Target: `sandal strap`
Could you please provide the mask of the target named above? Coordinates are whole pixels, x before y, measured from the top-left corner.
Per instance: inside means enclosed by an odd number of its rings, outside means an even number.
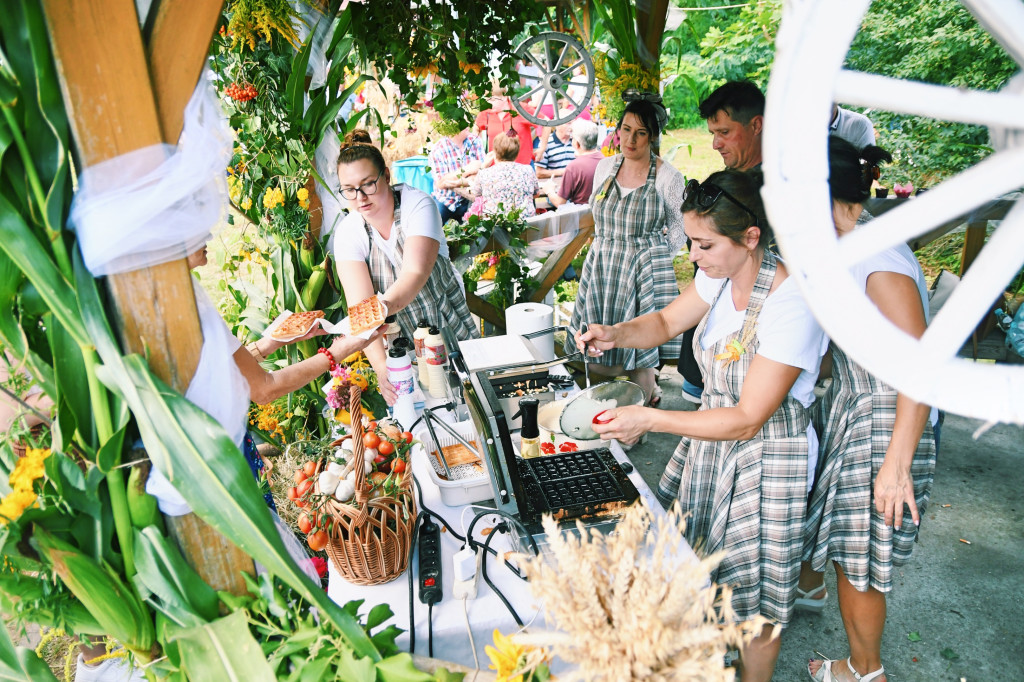
[[[816,588],[809,591],[805,591],[797,587],[797,593],[798,597],[803,599],[812,598],[826,590],[826,585],[824,582]]]
[[[872,682],[883,674],[884,674],[884,666],[872,672],[861,675],[855,670],[848,656],[847,664],[850,671],[858,682]]]
[[[834,676],[831,670],[832,663],[837,662],[823,657],[821,666],[816,674],[811,674],[809,668],[807,671],[811,678],[816,682],[839,682],[838,678]]]

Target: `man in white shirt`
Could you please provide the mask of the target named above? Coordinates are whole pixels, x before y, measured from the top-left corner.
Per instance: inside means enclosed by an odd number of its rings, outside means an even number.
[[[859,151],[869,145],[874,145],[876,141],[873,124],[867,116],[850,110],[844,109],[833,103],[832,114],[829,131],[831,135],[835,135],[849,142]]]

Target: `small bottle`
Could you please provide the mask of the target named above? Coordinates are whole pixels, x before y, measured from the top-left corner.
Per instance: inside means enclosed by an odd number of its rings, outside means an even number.
[[[416,360],[418,367],[419,380],[425,390],[429,390],[429,377],[426,362],[424,358],[424,344],[425,340],[429,334],[430,326],[428,320],[420,320],[414,333],[413,338],[414,348]]]
[[[389,349],[394,341],[401,333],[401,328],[397,320],[397,315],[393,315],[386,316],[385,323],[387,326],[383,341],[385,349]]]
[[[394,343],[389,350],[387,360],[388,380],[395,389],[398,398],[392,408],[392,413],[407,431],[416,419],[413,396],[415,376],[412,369],[411,360],[403,344]]]
[[[521,421],[521,439],[520,452],[523,458],[532,458],[541,456],[538,422],[538,414],[539,400],[535,398],[521,398],[518,403]]]
[[[429,392],[432,397],[443,399],[446,395],[446,386],[445,367],[447,359],[447,354],[443,339],[437,327],[430,327],[429,334],[424,340],[424,353],[423,358],[428,369]]]

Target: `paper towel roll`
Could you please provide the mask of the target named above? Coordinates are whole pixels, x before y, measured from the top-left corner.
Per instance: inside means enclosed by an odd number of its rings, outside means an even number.
[[[506,309],[506,330],[509,335],[521,335],[553,327],[554,311],[552,307],[541,303],[520,303]],[[549,360],[554,358],[554,333],[530,339],[541,355],[541,360]]]

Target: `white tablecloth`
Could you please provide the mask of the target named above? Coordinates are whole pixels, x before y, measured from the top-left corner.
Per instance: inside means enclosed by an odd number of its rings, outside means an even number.
[[[453,582],[452,556],[463,547],[450,533],[442,531],[442,562],[443,600],[433,607],[433,656],[471,667],[476,666],[463,611],[463,601],[452,598]],[[390,583],[368,587],[354,585],[345,581],[329,562],[329,597],[341,604],[358,599],[366,600],[360,612],[365,613],[378,604],[387,603],[396,615],[381,627],[392,624],[406,631],[397,640],[399,647],[407,651],[409,647],[409,571]],[[484,651],[485,645],[492,643],[494,628],[507,635],[519,629],[506,607],[480,577],[477,599],[465,602],[480,667],[486,669],[489,663]],[[487,555],[488,576],[514,608],[523,622],[533,630],[544,630],[544,619],[531,595],[528,583],[518,578],[497,558]],[[442,503],[439,490],[432,482],[428,473],[429,463],[422,447],[416,446],[412,456],[412,469],[423,490],[423,504],[442,517],[463,536],[477,509],[465,511],[466,506],[450,507]],[[428,607],[418,599],[418,581],[414,580],[413,591],[416,637],[416,654],[428,654]],[[649,487],[634,468],[629,477],[649,507],[661,516],[665,513]],[[492,515],[479,520],[474,530],[478,540],[482,540],[480,530],[497,526],[500,517]],[[502,534],[492,540],[491,545],[500,554],[511,549],[508,535]],[[612,441],[609,448],[620,462],[628,460],[618,442]],[[681,545],[689,554],[679,559],[697,560],[684,541]],[[415,551],[411,564],[415,578],[417,558]]]

